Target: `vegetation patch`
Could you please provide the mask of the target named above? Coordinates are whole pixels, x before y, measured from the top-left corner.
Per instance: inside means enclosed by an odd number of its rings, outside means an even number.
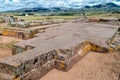
[[[0,43],[0,48],[3,49],[12,50],[13,43],[14,44],[17,42],[13,41],[12,41],[8,43]]]
[[[60,19],[66,20],[70,20],[81,17],[79,16],[15,16],[26,21],[39,20],[45,20],[43,21],[48,20],[49,17],[49,20]]]

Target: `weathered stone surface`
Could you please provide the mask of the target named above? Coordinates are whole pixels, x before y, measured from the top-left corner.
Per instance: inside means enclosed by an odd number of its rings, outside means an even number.
[[[13,27],[20,28],[29,28],[30,27],[30,23],[28,22],[11,22],[9,27]]]
[[[22,21],[18,18],[13,16],[4,16],[4,22],[11,24],[13,22],[17,22]]]
[[[37,67],[33,69],[29,72],[25,74],[22,76],[23,80],[38,80],[47,73],[54,68],[55,68],[55,62],[56,61],[53,60],[49,61],[40,67],[40,66]],[[35,76],[35,74],[36,74],[36,75]]]
[[[104,24],[83,23],[74,23],[68,22],[70,23],[61,24],[63,25],[57,27],[53,27],[46,29],[45,33],[38,33],[37,36],[39,36],[16,44],[15,46],[22,47],[28,46],[32,46],[35,48],[23,51],[19,53],[19,51],[14,54],[17,54],[11,57],[5,58],[0,61],[0,72],[3,73],[7,73],[11,75],[16,76],[16,78],[20,78],[23,80],[37,80],[44,75],[49,71],[54,68],[56,68],[60,70],[66,71],[68,70],[84,56],[89,50],[98,51],[103,51],[107,52],[108,51],[110,47],[108,43],[107,42],[114,34],[118,27],[113,26]]]

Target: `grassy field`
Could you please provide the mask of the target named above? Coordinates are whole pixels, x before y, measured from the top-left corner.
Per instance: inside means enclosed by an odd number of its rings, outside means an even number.
[[[120,18],[120,14],[112,14],[108,13],[110,14],[92,14],[87,16],[90,17],[98,17],[111,18]]]
[[[83,16],[15,16],[26,21],[39,20],[45,20],[43,21],[48,20],[54,20],[59,19],[66,20],[70,20],[78,18],[81,18]],[[93,15],[88,15],[88,17],[98,17],[111,18],[120,18],[120,14],[91,14]]]
[[[26,21],[39,20],[49,20],[47,19],[52,20],[57,19],[70,20],[77,18],[80,18],[80,16],[15,16]]]

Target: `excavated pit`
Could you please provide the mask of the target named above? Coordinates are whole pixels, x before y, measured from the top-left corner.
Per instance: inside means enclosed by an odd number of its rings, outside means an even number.
[[[95,51],[107,53],[110,49],[110,47],[108,43],[117,30],[118,26],[108,25],[109,24],[82,23],[78,22],[76,23],[69,22],[59,25],[61,26],[53,27],[46,29],[44,33],[39,33],[35,35],[39,37],[37,37],[27,40],[25,40],[14,45],[15,48],[15,46],[19,49],[14,48],[13,51],[13,56],[5,58],[1,60],[0,61],[0,77],[3,79],[13,80],[17,79],[24,80],[38,80],[48,72],[54,68],[56,68],[60,70],[67,71],[84,56],[86,55],[88,51]],[[21,48],[25,47],[28,46],[28,49],[23,49]],[[7,76],[9,77],[4,77]]]

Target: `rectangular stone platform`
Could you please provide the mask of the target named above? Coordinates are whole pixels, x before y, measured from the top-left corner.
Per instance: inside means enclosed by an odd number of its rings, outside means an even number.
[[[14,45],[16,47],[12,49],[14,49],[13,52],[14,52],[12,57],[8,57],[1,60],[0,61],[0,73],[6,74],[14,76],[14,80],[16,79],[25,80],[38,80],[49,71],[55,68],[65,71],[69,70],[72,66],[76,63],[85,55],[87,51],[91,50],[91,45],[94,46],[102,47],[102,49],[106,49],[106,50],[110,48],[108,42],[112,37],[117,30],[118,26],[109,25],[105,24],[87,23],[76,23],[68,22],[70,23],[66,23],[59,25],[61,26],[53,27],[49,28],[44,31],[46,32],[36,34],[37,37],[27,40],[25,40]],[[27,48],[29,49],[25,49],[27,45],[28,46],[32,46]],[[18,51],[14,51],[15,50],[17,50]],[[90,45],[89,43],[90,41]]]

